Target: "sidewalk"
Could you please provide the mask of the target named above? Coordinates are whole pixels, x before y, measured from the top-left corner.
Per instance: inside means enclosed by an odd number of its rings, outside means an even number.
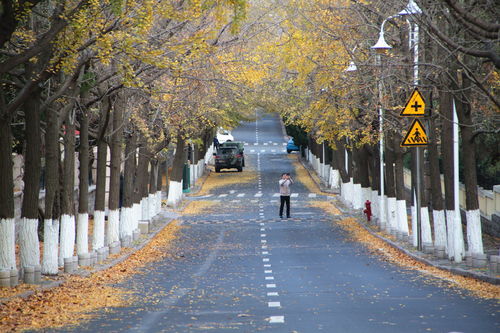
[[[151,219],[149,234],[143,234],[128,247],[121,250],[118,254],[112,255],[103,261],[92,266],[79,267],[71,273],[65,273],[61,272],[56,276],[42,276],[42,280],[40,284],[28,285],[20,283],[17,288],[21,289],[19,293],[15,293],[8,296],[0,298],[0,304],[5,303],[15,298],[27,298],[39,291],[54,288],[64,283],[68,277],[74,275],[84,277],[88,277],[94,273],[108,269],[128,259],[130,256],[144,247],[164,228],[170,224],[174,220],[181,216],[173,210],[166,208],[162,208],[162,211]]]
[[[379,229],[375,222],[369,223],[367,222],[362,210],[355,210],[345,204],[339,196],[334,200],[337,206],[346,216],[355,218],[358,223],[372,235],[382,240],[394,248],[416,260],[427,265],[462,276],[470,277],[496,285],[500,285],[500,274],[491,272],[489,265],[485,268],[475,268],[467,264],[465,260],[461,263],[457,264],[447,259],[440,259],[434,255],[425,253],[415,248],[410,242],[394,239],[390,236],[382,232],[383,235],[380,234]],[[310,176],[323,193],[336,193],[326,187],[316,173],[308,163],[301,158],[298,158],[303,167],[307,170]],[[495,249],[486,247],[490,244],[485,244],[485,253],[497,250]]]

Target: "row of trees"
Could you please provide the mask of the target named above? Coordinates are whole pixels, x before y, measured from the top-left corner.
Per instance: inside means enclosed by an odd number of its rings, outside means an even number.
[[[245,0],[202,1],[106,0],[2,0],[0,7],[0,178],[0,269],[16,268],[16,234],[18,234],[21,267],[40,265],[38,221],[43,220],[43,259],[41,265],[43,274],[57,274],[65,258],[117,244],[131,236],[138,226],[138,219],[147,219],[158,212],[161,202],[162,175],[158,168],[170,146],[175,148],[168,198],[169,204],[176,205],[182,197],[182,167],[186,161],[187,145],[195,147],[196,163],[203,158],[217,126],[231,126],[240,119],[235,111],[241,103],[227,72],[226,57],[235,59],[239,30],[246,11]],[[18,148],[25,160],[20,224],[16,226],[15,218],[12,153]],[[93,219],[93,230],[90,250],[88,233],[89,181],[90,153],[96,147],[97,172]],[[39,207],[41,163],[45,163],[45,207]],[[75,150],[79,159],[78,181],[75,185]],[[106,186],[106,169],[109,168],[109,184]],[[75,203],[75,187],[79,196]],[[24,125],[21,131],[17,130],[19,124]],[[123,197],[120,208],[120,191]]]
[[[467,250],[473,255],[483,253],[476,173],[477,161],[476,150],[485,140],[493,143],[493,147],[480,149],[489,154],[489,167],[498,181],[498,154],[499,102],[498,98],[499,62],[499,38],[498,9],[492,1],[416,1],[422,12],[416,15],[391,17],[385,25],[385,38],[394,49],[380,57],[380,63],[371,47],[376,43],[382,21],[406,8],[408,0],[380,1],[311,1],[275,1],[273,38],[261,52],[263,60],[269,54],[274,54],[274,62],[266,62],[273,73],[261,91],[262,103],[281,112],[290,124],[298,125],[309,134],[313,152],[325,163],[330,162],[333,170],[338,170],[341,179],[343,195],[358,209],[369,198],[375,205],[380,195],[380,165],[379,138],[384,135],[385,192],[388,204],[386,220],[388,228],[405,234],[409,233],[405,203],[404,166],[410,161],[415,188],[416,149],[401,148],[400,144],[410,121],[398,116],[414,88],[413,46],[410,42],[411,27],[419,26],[420,34],[418,70],[419,88],[425,97],[427,107],[425,121],[430,141],[420,159],[422,169],[428,169],[429,189],[421,194],[422,237],[424,242],[445,248],[450,259],[461,262],[465,249],[459,211],[455,211],[453,179],[453,110],[459,117],[462,173],[466,189]],[[324,142],[332,149],[330,160],[323,161],[322,147],[315,146]],[[383,133],[379,132],[379,107],[384,108]],[[412,205],[412,230],[416,237],[415,209]],[[441,172],[445,180],[444,193],[441,187]],[[345,151],[349,156],[346,164]]]

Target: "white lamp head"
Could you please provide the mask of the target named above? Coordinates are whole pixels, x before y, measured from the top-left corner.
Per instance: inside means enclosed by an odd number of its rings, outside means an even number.
[[[379,35],[379,38],[376,44],[371,47],[372,49],[376,50],[376,52],[380,53],[384,53],[388,50],[392,48],[385,40],[384,35],[383,28],[382,28]]]
[[[409,0],[409,1],[405,8],[401,11],[398,14],[402,16],[407,15],[412,15],[421,14],[422,12],[422,11],[418,5],[413,1],[415,0]]]
[[[355,63],[353,62],[355,61],[351,61],[349,65],[344,71],[347,72],[352,72],[357,70],[357,67]]]

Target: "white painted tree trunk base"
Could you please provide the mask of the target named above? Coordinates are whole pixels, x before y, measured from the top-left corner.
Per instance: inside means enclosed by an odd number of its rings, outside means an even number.
[[[106,212],[98,210],[94,211],[94,223],[93,234],[92,247],[94,251],[96,251],[101,248],[104,247],[105,229],[105,213]]]
[[[88,213],[79,213],[77,216],[77,253],[78,255],[88,253]]]
[[[412,238],[412,243],[414,247],[417,247],[418,245],[418,233],[417,228],[418,230],[417,220],[416,207],[417,206],[413,205],[411,207],[411,218]]]
[[[353,208],[355,209],[359,209],[363,208],[362,195],[362,191],[361,184],[353,184]]]
[[[44,222],[44,244],[43,251],[42,270],[42,274],[49,275],[58,275],[58,261],[59,239],[59,220],[46,219]]]
[[[459,263],[463,260],[465,253],[465,249],[463,235],[463,231],[460,210],[455,210],[454,212],[453,227],[454,225],[453,240],[454,262]]]
[[[339,189],[340,185],[340,173],[338,169],[333,169],[332,167],[330,174],[330,188],[333,189]]]
[[[378,196],[378,192],[373,190],[371,192],[371,199],[370,197],[371,205],[372,214],[374,217],[378,217],[379,216],[378,201],[379,201]]]
[[[404,200],[397,200],[396,203],[396,210],[397,222],[399,230],[400,231],[405,235],[409,235],[408,219],[407,212],[406,201]]]
[[[466,211],[467,227],[467,239],[468,249],[472,256],[473,255],[480,254],[484,254],[483,244],[482,239],[481,220],[480,213],[480,209],[476,210],[470,210]]]
[[[152,217],[149,216],[149,210],[148,201],[147,197],[143,197],[140,202],[141,208],[141,219],[144,220],[148,220]]]
[[[152,218],[156,215],[156,202],[155,195],[150,193],[148,196],[147,201],[148,201],[149,217]]]
[[[122,207],[120,210],[119,232],[119,239],[123,239],[127,236],[131,235],[132,226],[133,212],[133,208],[129,207]]]
[[[399,230],[398,222],[396,214],[397,209],[396,198],[394,197],[387,197],[387,216],[388,226],[392,229],[393,233],[394,233]]]
[[[162,193],[161,191],[157,191],[156,194],[156,206],[157,210],[156,213],[159,214],[161,212],[162,208]]]
[[[174,181],[170,181],[168,197],[167,201],[167,205],[173,207],[177,207],[177,206],[181,201],[183,197],[182,185],[182,181],[180,182]]]
[[[119,217],[120,213],[118,209],[116,210],[110,210],[108,214],[107,235],[108,236],[107,240],[107,244],[108,246],[114,243],[119,241],[119,227],[120,221]]]
[[[443,210],[433,210],[434,237],[434,245],[437,247],[444,247],[446,252],[448,247],[447,240],[447,232],[445,214]]]
[[[0,269],[11,269],[16,268],[15,243],[15,218],[8,218],[6,219],[0,219]]]
[[[421,207],[421,221],[422,239],[422,243],[426,243],[433,244],[431,228],[430,223],[429,212],[427,207]]]
[[[133,211],[134,218],[133,219],[132,229],[135,230],[137,227],[138,229],[139,222],[142,218],[141,205],[138,203],[134,203],[132,207]]]
[[[370,200],[371,202],[371,188],[363,188],[363,186],[361,190],[362,196],[362,200],[361,198],[362,204],[362,209],[365,209],[365,204],[366,200]]]
[[[60,231],[60,238],[59,261],[59,266],[63,267],[64,263],[64,259],[74,256],[75,238],[75,216],[65,214],[61,216]]]
[[[40,253],[39,249],[38,228],[38,219],[34,219],[22,218],[20,224],[19,236],[20,258],[21,267],[36,266],[40,264]]]
[[[448,257],[451,261],[454,257],[454,238],[453,240],[454,232],[454,210],[446,210],[446,214],[445,216],[446,220],[447,232],[447,245],[446,249],[447,251]]]

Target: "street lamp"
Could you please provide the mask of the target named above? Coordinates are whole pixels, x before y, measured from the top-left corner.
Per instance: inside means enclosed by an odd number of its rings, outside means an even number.
[[[379,150],[380,156],[380,189],[381,193],[380,198],[380,223],[383,228],[385,221],[384,178],[384,163],[383,159],[384,153],[383,119],[384,113],[381,103],[382,99],[381,84],[381,79],[380,77],[378,82],[379,112],[379,132],[380,138],[379,142],[380,146]],[[377,43],[371,47],[377,52],[377,65],[381,66],[381,60],[380,55],[392,48],[385,40],[384,35],[384,27],[386,22],[400,16],[415,15],[423,13],[414,0],[410,0],[405,8],[397,14],[388,17],[382,22]],[[410,27],[410,48],[413,48],[413,71],[413,83],[415,87],[418,85],[418,55],[419,33],[418,26],[416,23],[412,26],[408,19],[406,21]],[[420,214],[420,147],[417,147],[416,155],[417,173],[416,189],[417,203],[416,207],[417,221],[418,248],[421,249]]]

